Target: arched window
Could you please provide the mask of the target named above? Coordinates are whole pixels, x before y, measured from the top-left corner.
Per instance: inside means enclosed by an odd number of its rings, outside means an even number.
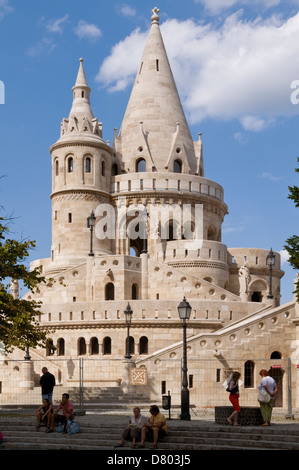
[[[117,164],[113,164],[112,167],[112,168],[111,172],[112,176],[118,175],[118,166]]]
[[[134,354],[135,350],[135,346],[134,337],[130,336],[129,339],[129,352],[130,354]]]
[[[137,159],[136,166],[136,172],[145,172],[146,170],[146,163],[145,159],[139,159],[138,161]]]
[[[182,171],[182,162],[179,160],[175,160],[174,162],[173,169],[174,173],[181,173]]]
[[[148,354],[148,338],[144,336],[140,338],[139,345],[139,354]]]
[[[48,339],[47,341],[46,348],[46,355],[49,356],[54,355],[55,350],[54,346],[53,341],[52,339]]]
[[[208,227],[208,231],[207,236],[208,240],[217,241],[217,231],[215,226],[214,225],[211,225]]]
[[[111,338],[109,337],[105,337],[103,340],[103,353],[104,355],[108,355],[111,354]]]
[[[254,386],[254,362],[249,360],[245,362],[244,367],[244,387],[247,388],[253,388]]]
[[[281,353],[279,351],[275,351],[271,353],[270,359],[281,359],[282,357]]]
[[[134,300],[138,299],[138,286],[137,284],[133,284],[132,287],[132,300]]]
[[[87,157],[85,161],[85,169],[86,173],[90,173],[91,171],[91,158],[89,157]]]
[[[84,338],[80,338],[78,341],[78,355],[85,355],[86,353],[86,343]]]
[[[101,166],[101,172],[102,176],[105,176],[105,161],[102,161]]]
[[[99,346],[98,339],[96,337],[92,337],[94,338],[91,338],[90,347],[90,351],[91,355],[95,355],[99,354]]]
[[[64,356],[65,354],[65,340],[63,338],[59,338],[57,342],[57,352],[58,356]]]
[[[107,283],[105,287],[105,300],[114,300],[114,284],[112,283]]]
[[[59,173],[59,163],[57,159],[55,162],[55,173],[57,177]]]
[[[68,173],[73,172],[73,158],[71,157],[69,157],[67,162],[68,168],[68,172],[70,172]]]

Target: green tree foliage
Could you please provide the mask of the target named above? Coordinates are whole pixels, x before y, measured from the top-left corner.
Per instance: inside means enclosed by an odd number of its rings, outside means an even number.
[[[289,262],[294,269],[299,270],[299,235],[295,235],[286,240],[287,245],[283,247],[288,251],[289,255]],[[288,198],[294,201],[296,207],[299,207],[299,186],[289,186],[289,194]],[[299,279],[295,283],[295,289],[294,294],[295,292],[297,300],[299,303]],[[299,168],[295,168],[295,172],[299,172]],[[299,156],[296,161],[299,163]]]
[[[34,292],[34,290],[40,283],[45,281],[38,267],[31,271],[26,267],[24,263],[29,254],[29,250],[35,246],[34,241],[19,242],[9,238],[9,229],[4,223],[4,219],[0,216],[0,341],[5,351],[10,353],[15,347],[24,350],[28,347],[45,347],[47,339],[47,331],[38,327],[37,315],[43,313],[39,310],[41,303],[31,300],[15,299],[10,291],[10,284],[10,279],[22,281],[29,290]]]

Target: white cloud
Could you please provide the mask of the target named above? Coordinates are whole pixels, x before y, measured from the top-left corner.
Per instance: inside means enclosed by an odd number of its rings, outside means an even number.
[[[117,91],[125,89],[132,81],[137,71],[142,54],[147,34],[148,33],[141,33],[139,29],[135,29],[127,38],[117,44],[112,48],[111,53],[104,61],[96,77],[96,81],[109,88],[110,91]]]
[[[267,179],[271,181],[279,181],[283,178],[281,177],[275,176],[270,172],[265,172],[260,175],[257,176],[260,178],[262,178]]]
[[[280,4],[280,0],[195,0],[195,3],[199,3],[203,5],[206,10],[212,14],[216,15],[223,11],[232,7],[239,6],[244,6],[248,5],[252,7],[252,6],[256,5],[260,8],[269,8]]]
[[[75,29],[75,34],[81,39],[86,38],[92,41],[93,41],[99,38],[102,34],[101,30],[94,24],[88,23],[84,20],[80,20],[77,25]]]
[[[285,264],[285,262],[286,264],[289,258],[289,254],[288,251],[284,249],[285,250],[280,250],[279,253],[281,257],[281,265]]]
[[[7,14],[12,12],[13,10],[13,9],[9,4],[9,0],[0,0],[0,20]]]
[[[53,33],[57,33],[61,34],[63,31],[63,26],[67,21],[69,16],[67,13],[64,17],[50,20],[47,22],[46,27],[47,31]]]
[[[245,130],[259,131],[270,125],[279,117],[298,114],[299,108],[291,103],[290,97],[293,90],[290,87],[293,80],[299,79],[298,53],[299,49],[299,13],[284,21],[273,15],[265,20],[258,18],[252,21],[242,20],[242,11],[225,18],[220,28],[212,23],[203,24],[190,19],[185,21],[169,20],[160,25],[169,58],[182,101],[190,123],[195,124],[206,118],[227,120],[238,119]],[[109,55],[104,61],[95,80],[114,91],[124,89],[134,78],[137,72],[147,33],[142,33],[138,28],[122,41],[114,46]]]
[[[42,38],[37,44],[27,49],[26,54],[31,57],[33,58],[38,57],[44,54],[45,53],[52,53],[56,47],[56,44],[50,39],[46,38]]]
[[[120,10],[121,14],[127,17],[135,16],[136,14],[136,10],[131,7],[127,4],[123,4],[120,8]]]

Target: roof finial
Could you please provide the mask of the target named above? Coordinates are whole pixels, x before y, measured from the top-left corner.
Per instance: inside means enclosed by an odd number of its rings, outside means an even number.
[[[154,9],[152,11],[153,14],[151,18],[152,22],[152,24],[156,23],[157,24],[159,23],[159,19],[160,19],[158,15],[158,14],[160,10],[156,7],[154,7]]]

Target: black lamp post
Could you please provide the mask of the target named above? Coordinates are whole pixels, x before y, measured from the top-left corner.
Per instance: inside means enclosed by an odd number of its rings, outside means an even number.
[[[267,297],[269,299],[273,299],[272,288],[272,270],[275,263],[275,255],[272,250],[272,248],[271,247],[269,254],[267,255],[266,262],[269,267],[270,272],[269,277],[269,293]]]
[[[93,249],[93,232],[95,224],[96,218],[93,210],[90,215],[87,219],[87,227],[90,228],[90,251],[89,256],[94,256]]]
[[[27,346],[26,349],[26,353],[24,359],[25,360],[29,361],[30,359],[31,361],[31,357],[29,353],[29,346]]]
[[[125,311],[124,310],[126,325],[127,325],[127,329],[126,348],[126,353],[125,358],[127,359],[131,359],[130,350],[130,326],[132,318],[133,311],[132,310],[129,303],[128,304]]]
[[[189,395],[187,373],[187,352],[186,329],[187,327],[186,322],[190,317],[191,311],[191,307],[184,297],[183,301],[179,304],[178,309],[179,316],[182,321],[183,319],[183,353],[182,376],[181,402],[181,413],[180,420],[190,420],[189,399]]]

